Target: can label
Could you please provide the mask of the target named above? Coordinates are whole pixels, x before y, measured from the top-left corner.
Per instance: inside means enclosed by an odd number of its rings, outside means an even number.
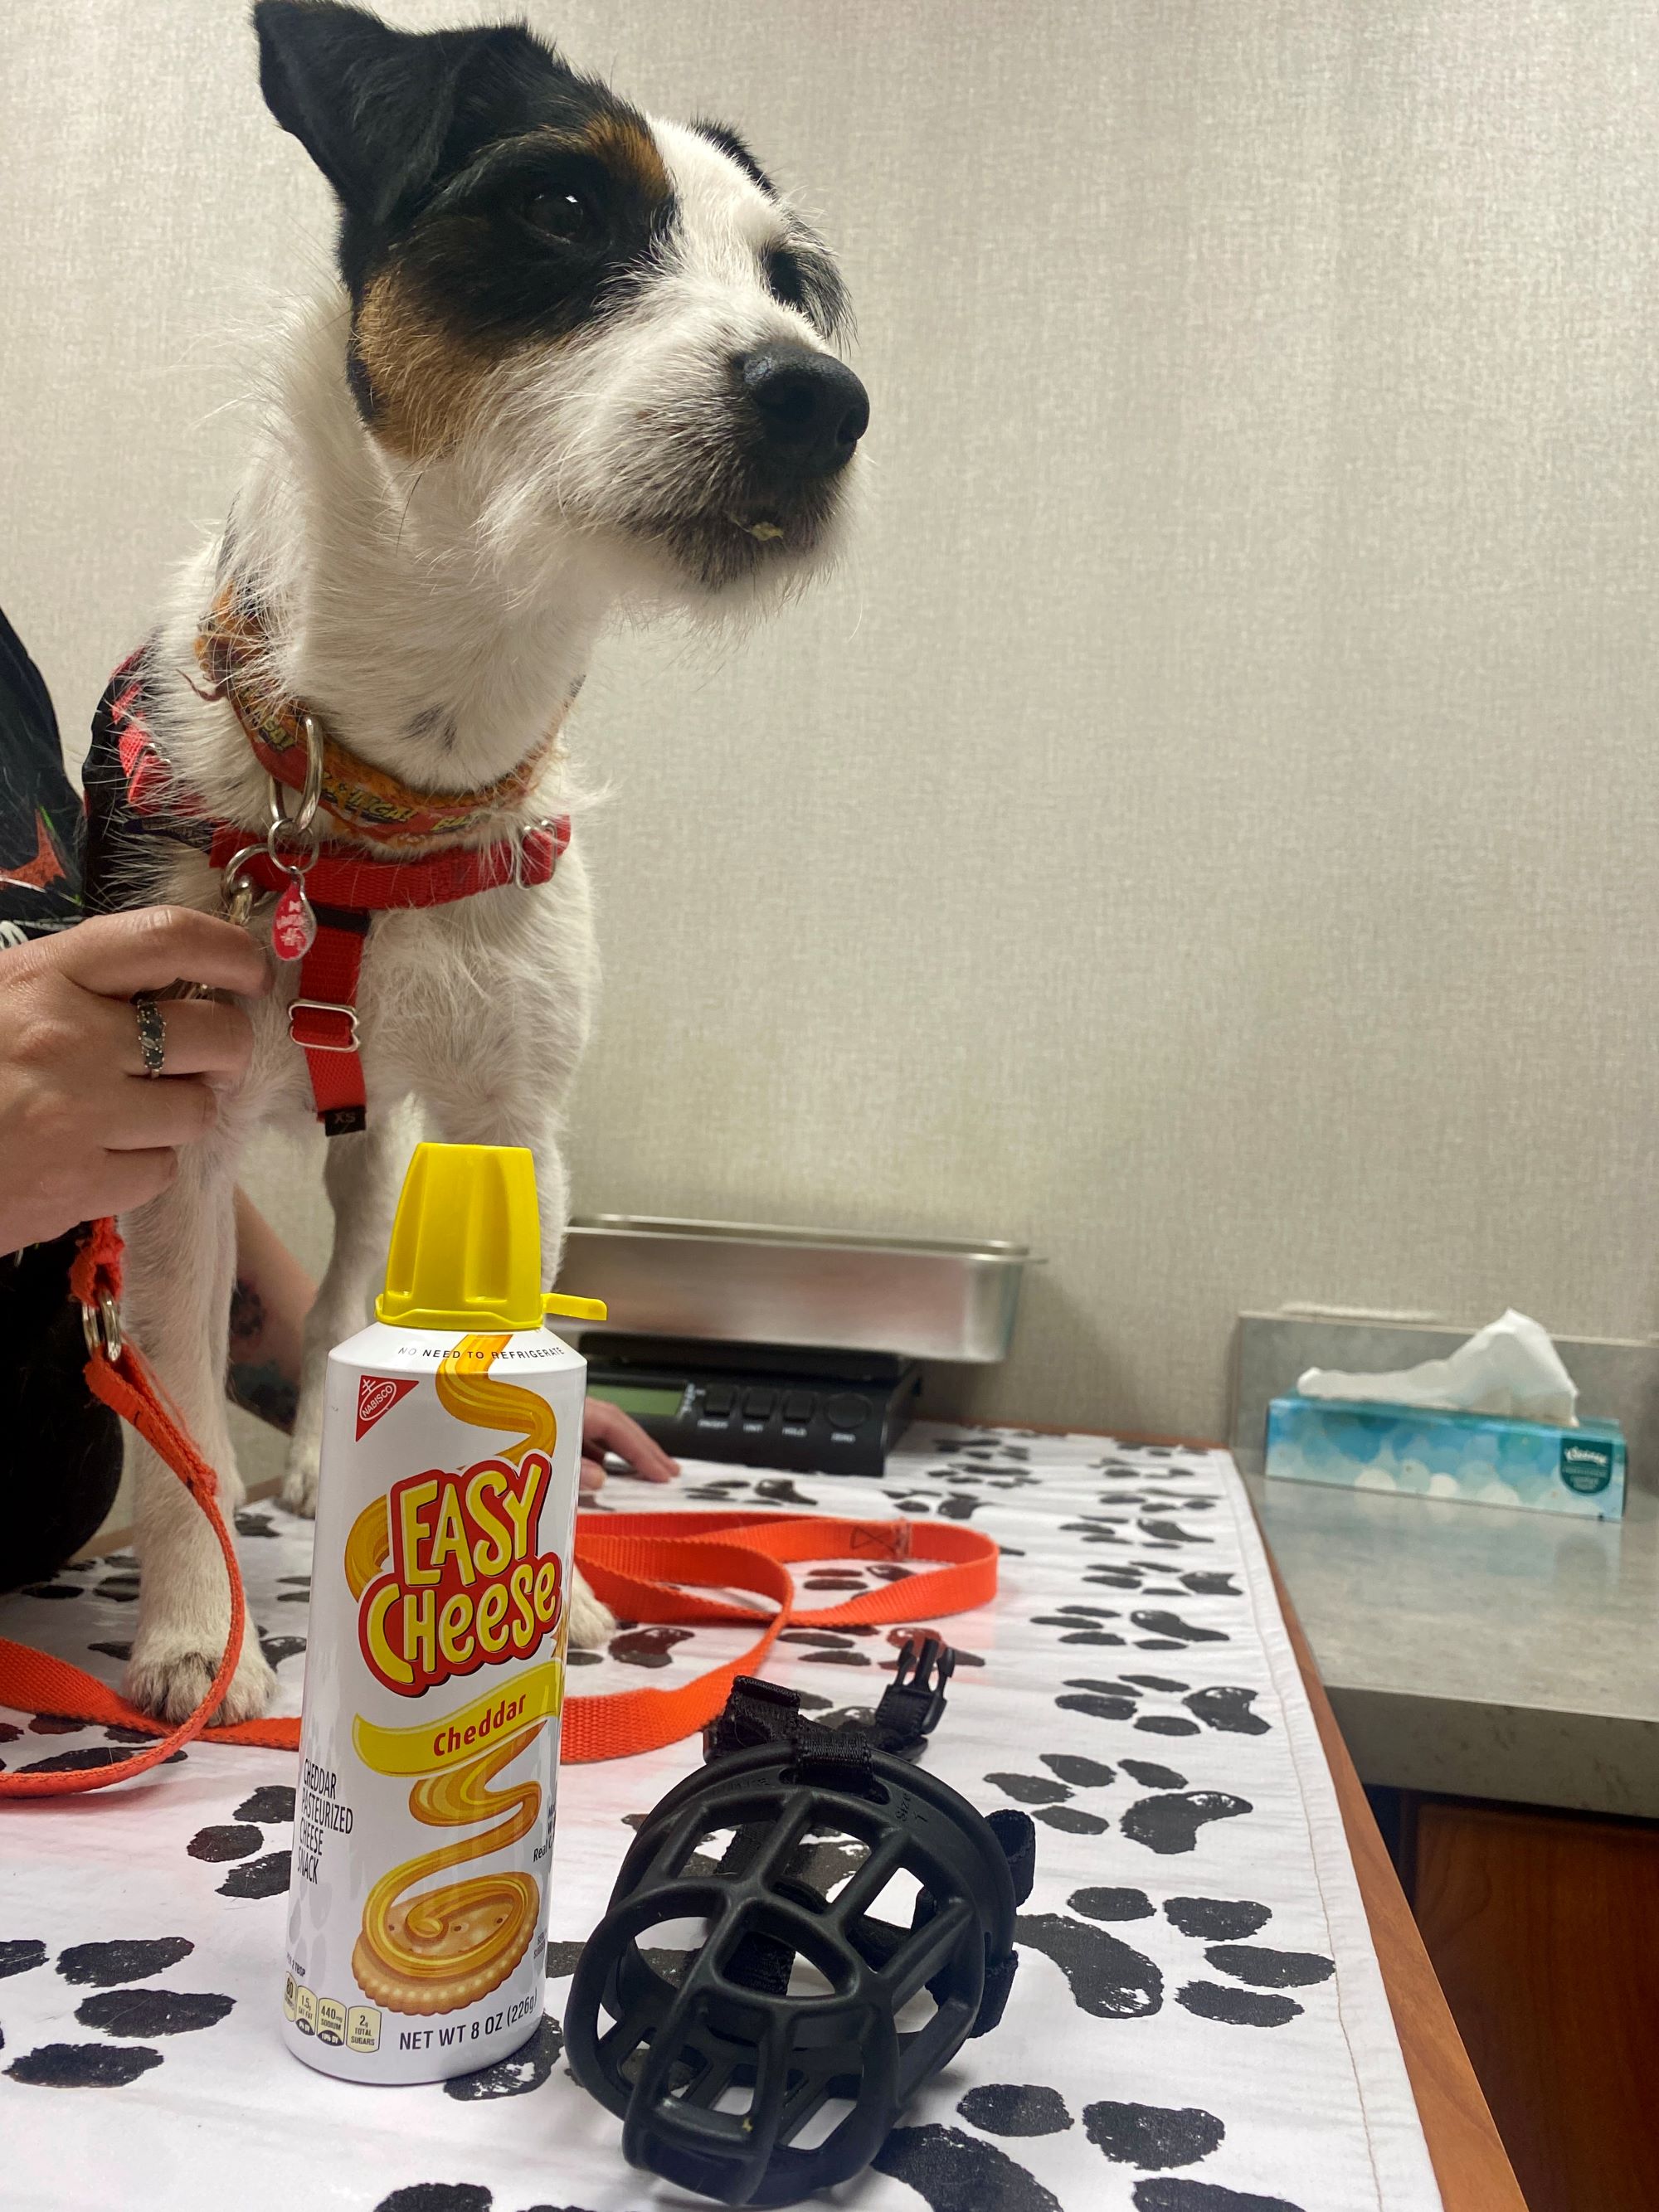
[[[447,1336],[375,1326],[332,1355],[321,1480],[283,2021],[290,2047],[323,2069],[364,2080],[427,2080],[488,2063],[524,2041],[541,2015],[544,1930],[584,1370],[579,1358],[548,1334]]]

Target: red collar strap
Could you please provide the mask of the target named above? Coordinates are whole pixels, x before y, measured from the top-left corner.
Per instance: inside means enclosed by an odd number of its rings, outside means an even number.
[[[568,817],[561,817],[491,844],[400,859],[369,858],[341,843],[323,843],[302,878],[310,902],[370,913],[438,906],[513,884],[535,888],[550,881],[570,838]],[[256,845],[238,873],[262,892],[281,892],[293,872],[273,859],[263,845]],[[211,866],[221,870],[251,842],[250,833],[231,825],[216,824],[209,851]]]
[[[320,751],[320,807],[359,841],[391,848],[415,848],[476,827],[489,817],[511,814],[522,805],[553,757],[568,702],[538,745],[507,773],[487,787],[457,793],[420,790],[349,750],[298,702],[273,692],[260,673],[268,662],[271,641],[265,616],[255,596],[233,580],[221,589],[196,643],[197,656],[214,696],[230,703],[260,764],[277,781],[297,791],[306,785],[311,744]]]

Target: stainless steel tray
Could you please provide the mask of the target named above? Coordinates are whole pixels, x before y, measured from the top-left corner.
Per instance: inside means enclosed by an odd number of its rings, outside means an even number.
[[[574,1220],[560,1281],[571,1292],[606,1301],[610,1331],[738,1342],[886,1352],[919,1358],[987,1364],[1002,1359],[1009,1347],[1027,1248],[1000,1242],[916,1241],[761,1225],[599,1214]]]

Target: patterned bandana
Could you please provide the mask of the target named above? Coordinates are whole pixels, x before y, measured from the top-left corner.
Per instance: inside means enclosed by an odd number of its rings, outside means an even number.
[[[507,774],[482,789],[456,793],[423,792],[354,754],[318,724],[323,750],[321,807],[358,839],[392,848],[422,846],[476,826],[482,817],[507,812],[517,805],[533,787],[558,741],[564,710],[539,744]],[[233,583],[222,588],[197,641],[196,653],[212,689],[208,696],[230,702],[260,763],[278,781],[297,791],[304,787],[308,757],[302,705],[273,695],[260,684],[254,671],[270,647],[262,611]]]

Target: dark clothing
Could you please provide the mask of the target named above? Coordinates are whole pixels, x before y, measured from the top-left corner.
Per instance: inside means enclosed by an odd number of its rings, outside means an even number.
[[[205,853],[212,847],[213,823],[167,809],[134,808],[137,779],[131,791],[122,754],[123,734],[148,723],[146,652],[142,650],[117,669],[100,698],[93,718],[90,745],[81,772],[83,793],[82,899],[88,915],[108,914],[152,902],[156,887],[157,856],[184,842]]]
[[[63,769],[57,722],[45,683],[5,617],[0,611],[0,944],[14,943],[75,922],[81,912],[81,805]]]
[[[48,1577],[94,1536],[113,1505],[122,1467],[121,1425],[113,1413],[91,1395],[82,1376],[87,1356],[79,1306],[68,1294],[67,1275],[76,1237],[71,1235],[0,1260],[0,1498],[4,1498],[4,1523],[0,1525],[0,1589]]]
[[[48,1576],[94,1534],[113,1503],[123,1458],[118,1420],[88,1391],[82,1375],[86,1356],[78,1307],[68,1294],[68,1270],[76,1240],[72,1235],[0,1259],[0,1589]],[[3,615],[0,612],[0,951],[74,923],[81,914],[81,808],[63,768],[56,719],[45,683]]]

